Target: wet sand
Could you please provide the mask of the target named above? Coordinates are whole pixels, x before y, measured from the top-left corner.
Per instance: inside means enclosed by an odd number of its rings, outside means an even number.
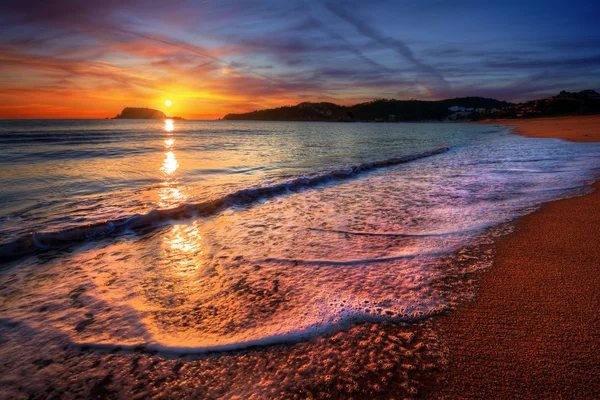
[[[515,232],[498,243],[494,267],[479,275],[477,295],[473,301],[438,319],[436,328],[448,348],[449,364],[440,382],[432,385],[423,393],[426,398],[462,399],[467,398],[560,398],[583,399],[600,398],[600,365],[598,352],[600,348],[600,183],[595,183],[593,194],[547,204],[539,211],[522,219],[517,223]],[[600,141],[600,116],[494,122],[517,127],[517,132],[528,136],[561,138],[574,141]]]

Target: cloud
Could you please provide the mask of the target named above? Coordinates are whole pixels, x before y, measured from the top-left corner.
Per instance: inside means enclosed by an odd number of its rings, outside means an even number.
[[[313,29],[319,29],[326,33],[329,37],[342,44],[341,49],[355,55],[360,59],[364,61],[369,65],[377,68],[382,71],[390,73],[395,73],[397,71],[382,64],[368,56],[360,49],[354,45],[347,39],[330,28],[311,12],[311,18],[308,19],[305,26],[309,26]]]
[[[426,64],[417,58],[407,44],[399,39],[387,36],[381,33],[376,29],[368,24],[348,10],[346,6],[326,0],[325,5],[327,9],[354,27],[359,33],[392,50],[416,67],[419,71],[435,80],[437,84],[444,88],[448,88],[448,83],[439,71],[431,66]]]
[[[123,107],[133,103],[151,106],[164,104],[164,96],[179,98],[180,114],[219,117],[234,109],[276,106],[297,102],[327,100],[346,104],[384,97],[430,99],[474,94],[512,100],[535,97],[550,90],[564,89],[600,88],[600,30],[593,20],[593,9],[577,19],[576,7],[557,4],[544,8],[544,18],[531,18],[521,8],[507,3],[495,3],[493,7],[480,2],[471,2],[478,12],[437,1],[411,4],[382,0],[350,6],[327,0],[309,1],[250,0],[240,3],[234,0],[207,1],[121,0],[59,0],[51,2],[32,0],[5,0],[0,3],[0,21],[4,29],[0,41],[0,117],[4,107],[28,104],[57,105],[53,112],[97,108],[105,115],[113,115]],[[566,32],[556,25],[567,14],[574,27]],[[491,30],[488,26],[507,26],[504,30]],[[40,117],[45,113],[51,107],[40,107]]]

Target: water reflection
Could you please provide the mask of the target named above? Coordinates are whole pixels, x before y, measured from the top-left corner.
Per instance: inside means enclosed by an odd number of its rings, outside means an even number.
[[[200,265],[202,265],[201,259],[204,253],[202,242],[202,236],[199,229],[199,221],[195,221],[189,224],[174,224],[164,235],[162,239],[164,251],[163,260],[169,271],[174,272],[181,277],[194,277]],[[176,139],[173,135],[175,128],[173,120],[166,119],[164,129],[169,136],[164,140],[165,156],[160,170],[164,175],[162,186],[159,190],[160,206],[166,208],[175,207],[185,202],[187,196],[181,189],[179,178],[177,172],[179,165],[175,152]]]
[[[173,120],[170,119],[166,119],[165,122],[165,131],[168,132],[173,132],[174,130],[174,125]]]
[[[175,152],[175,145],[176,141],[174,137],[172,136],[164,140],[165,152],[165,157],[159,171],[163,172],[163,181],[161,187],[158,192],[160,198],[159,205],[162,208],[170,208],[178,205],[185,201],[186,196],[182,191],[179,184],[179,178],[176,173],[179,165]],[[176,129],[172,120],[165,120],[165,124],[164,129],[166,133],[170,134]]]
[[[165,260],[169,270],[175,273],[181,277],[194,278],[197,274],[199,269],[204,263],[204,249],[203,240],[199,226],[201,221],[195,221],[188,224],[181,224],[175,225],[165,233],[162,239],[163,244]]]
[[[172,175],[177,169],[179,166],[177,160],[173,151],[169,151],[164,155],[166,156],[163,163],[162,168],[161,166],[161,171],[168,175]]]

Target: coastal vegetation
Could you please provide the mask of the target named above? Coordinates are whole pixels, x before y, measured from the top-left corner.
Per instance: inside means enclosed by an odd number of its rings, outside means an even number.
[[[381,99],[349,106],[343,106],[325,102],[318,103],[304,102],[296,105],[236,114],[228,114],[222,119],[229,120],[260,120],[311,121],[339,121],[343,122],[366,121],[387,122],[408,121],[441,120],[445,119],[453,113],[448,109],[457,104],[463,107],[481,107],[498,108],[512,106],[512,103],[480,97],[466,97],[460,98],[436,101]]]
[[[555,96],[516,104],[490,98],[476,97],[466,97],[434,101],[381,99],[349,106],[344,106],[326,102],[315,103],[304,102],[294,106],[287,106],[244,113],[233,113],[225,115],[223,120],[306,121],[357,122],[398,122],[460,120],[472,120],[502,118],[522,118],[543,116],[581,115],[600,114],[600,94],[591,89],[578,92],[563,91]]]

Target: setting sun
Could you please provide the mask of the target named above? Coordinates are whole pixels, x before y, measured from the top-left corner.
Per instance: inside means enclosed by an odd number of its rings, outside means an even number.
[[[172,101],[170,100],[166,100],[165,103],[166,106],[169,107],[172,105]]]

